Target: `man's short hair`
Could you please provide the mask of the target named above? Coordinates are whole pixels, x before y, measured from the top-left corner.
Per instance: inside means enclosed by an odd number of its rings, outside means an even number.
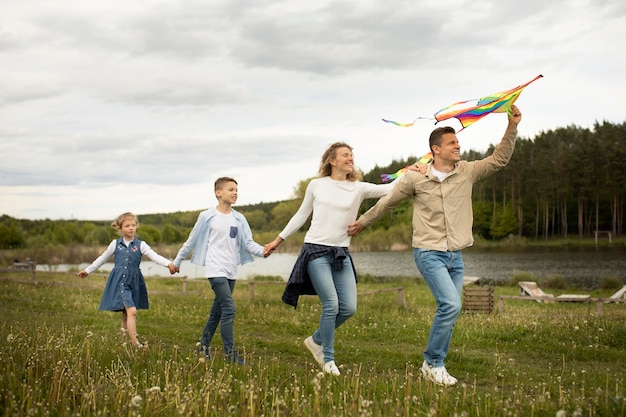
[[[443,127],[439,127],[432,131],[429,140],[429,146],[432,153],[432,147],[436,145],[437,146],[441,146],[442,142],[442,138],[444,134],[449,133],[455,134],[456,132],[454,128],[450,126]]]

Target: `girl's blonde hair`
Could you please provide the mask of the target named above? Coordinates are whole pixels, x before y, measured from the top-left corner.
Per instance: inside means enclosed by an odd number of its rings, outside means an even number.
[[[116,220],[115,220],[111,223],[111,227],[112,227],[119,231],[121,228],[123,223],[126,219],[130,218],[134,219],[136,224],[138,225],[138,217],[134,214],[131,212],[127,212],[118,216]]]
[[[335,142],[329,146],[323,154],[321,158],[319,169],[319,176],[321,177],[330,176],[332,172],[331,160],[337,158],[337,148],[348,148],[351,152],[353,149],[351,146],[344,142]],[[346,174],[346,180],[351,181],[356,181],[361,180],[362,176],[361,172],[355,169],[351,173]]]

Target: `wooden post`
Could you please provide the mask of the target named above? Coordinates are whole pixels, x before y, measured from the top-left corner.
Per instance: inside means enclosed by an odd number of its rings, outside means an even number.
[[[407,306],[405,296],[403,287],[399,287],[397,292],[398,302],[405,310],[407,310]]]
[[[253,281],[249,281],[249,294],[250,300],[254,300],[255,294],[255,282]]]
[[[603,301],[599,300],[596,303],[596,308],[598,317],[602,317],[604,313],[603,304],[604,304]]]

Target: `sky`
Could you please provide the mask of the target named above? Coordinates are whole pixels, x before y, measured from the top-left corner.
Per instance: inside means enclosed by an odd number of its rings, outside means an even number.
[[[354,148],[355,165],[364,172],[402,158],[428,153],[428,136],[435,126],[433,120],[418,120],[413,127],[403,128],[381,122],[381,117],[408,123],[418,116],[429,117],[445,106],[512,88],[541,74],[545,77],[527,87],[516,102],[523,115],[518,135],[531,139],[542,132],[572,125],[591,128],[597,122],[623,123],[626,118],[622,103],[626,90],[626,2],[619,0],[510,1],[506,0],[444,0],[440,1],[390,0],[301,1],[285,0],[110,0],[98,2],[79,0],[0,0],[0,213],[22,219],[111,220],[127,210],[140,214],[198,210],[216,205],[212,184],[219,176],[233,176],[239,183],[239,205],[291,199],[298,182],[316,175],[321,155],[332,142],[345,141]],[[457,134],[463,150],[484,151],[499,142],[507,124],[506,114],[492,114]],[[460,127],[455,119],[437,124]]]

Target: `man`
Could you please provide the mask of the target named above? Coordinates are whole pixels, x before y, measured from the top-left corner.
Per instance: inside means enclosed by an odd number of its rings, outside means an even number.
[[[473,244],[472,188],[474,183],[498,171],[508,163],[514,150],[517,133],[517,126],[521,120],[521,112],[513,105],[508,117],[508,125],[504,136],[491,155],[481,160],[469,162],[460,160],[460,146],[454,129],[450,127],[437,128],[430,134],[429,145],[434,159],[429,165],[425,174],[413,171],[407,172],[398,179],[395,188],[374,206],[348,227],[348,235],[355,236],[381,216],[395,207],[405,198],[413,197],[413,228],[412,245],[416,264],[437,302],[437,311],[431,327],[421,372],[428,379],[440,385],[454,385],[458,380],[447,372],[444,363],[448,352],[454,325],[461,311],[462,303],[461,299],[464,274],[464,267],[461,250]]]

